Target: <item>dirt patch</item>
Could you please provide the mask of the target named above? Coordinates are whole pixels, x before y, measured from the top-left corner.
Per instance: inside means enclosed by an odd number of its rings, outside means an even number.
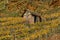
[[[47,39],[49,40],[60,40],[60,34],[56,34],[52,35],[52,36]]]

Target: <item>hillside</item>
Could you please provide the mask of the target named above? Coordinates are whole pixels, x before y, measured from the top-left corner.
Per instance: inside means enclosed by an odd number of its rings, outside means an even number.
[[[60,40],[60,1],[58,0],[59,1],[55,0],[53,1],[51,0],[0,0],[0,40],[55,40],[54,38],[58,38],[56,40]],[[37,22],[33,24],[28,24],[30,23],[27,24],[25,19],[20,16],[24,13],[24,10],[28,9],[32,11],[33,12],[35,12],[39,14],[40,16],[41,14],[42,20],[43,18],[42,22]]]

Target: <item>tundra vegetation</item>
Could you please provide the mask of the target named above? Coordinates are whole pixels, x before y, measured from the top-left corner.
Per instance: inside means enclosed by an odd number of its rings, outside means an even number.
[[[51,1],[53,0],[0,0],[0,40],[54,40],[56,39],[51,39],[55,37],[54,36],[56,37],[54,38],[58,37],[56,40],[58,40],[59,39],[60,40],[59,37],[60,34],[60,1],[58,0],[59,1],[55,0]],[[27,9],[27,8],[32,11],[35,12],[39,13],[40,16],[41,14],[42,19],[45,19],[41,22],[37,22],[33,24],[26,23],[25,19],[21,17],[22,13],[24,13],[24,10]],[[56,34],[57,36],[54,35]]]

